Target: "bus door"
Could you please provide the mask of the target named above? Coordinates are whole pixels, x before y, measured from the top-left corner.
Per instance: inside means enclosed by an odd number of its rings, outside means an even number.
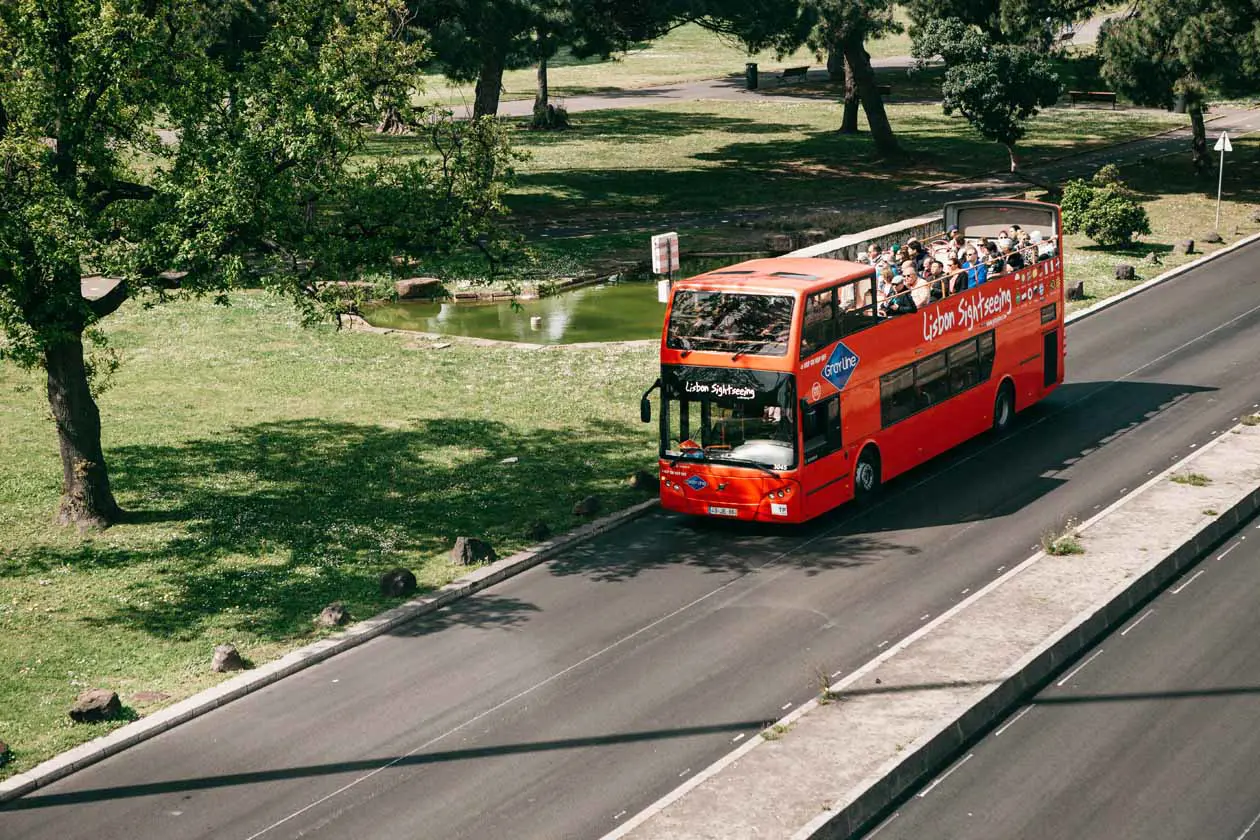
[[[1051,388],[1059,381],[1059,360],[1060,356],[1059,345],[1059,330],[1055,329],[1043,334],[1043,388]]]
[[[813,403],[801,400],[802,455],[800,472],[806,516],[812,517],[843,502],[850,464],[842,454],[841,411],[840,395],[836,394],[826,399]]]

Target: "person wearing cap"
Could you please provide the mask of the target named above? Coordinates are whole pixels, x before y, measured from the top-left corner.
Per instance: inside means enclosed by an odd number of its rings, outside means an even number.
[[[910,291],[906,286],[903,277],[897,276],[893,286],[893,293],[889,298],[886,304],[886,314],[890,317],[915,313],[917,308]]]

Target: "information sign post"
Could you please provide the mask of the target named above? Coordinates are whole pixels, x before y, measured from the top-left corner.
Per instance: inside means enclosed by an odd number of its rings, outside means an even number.
[[[654,275],[665,275],[666,279],[658,281],[658,301],[662,303],[668,303],[671,285],[680,266],[678,236],[677,232],[670,232],[653,236],[651,240],[652,260],[652,271]]]
[[[1225,153],[1232,151],[1232,145],[1228,137],[1227,132],[1222,131],[1213,149],[1221,153],[1220,166],[1220,170],[1218,178],[1218,195],[1216,209],[1216,216],[1215,229],[1219,234],[1220,218],[1220,207],[1222,194],[1223,180],[1223,172]]]

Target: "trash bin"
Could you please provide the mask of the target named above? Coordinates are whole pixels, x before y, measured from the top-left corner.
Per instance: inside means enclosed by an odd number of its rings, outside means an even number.
[[[758,87],[758,64],[750,62],[746,64],[745,72],[746,78],[746,88],[749,90],[756,90]]]

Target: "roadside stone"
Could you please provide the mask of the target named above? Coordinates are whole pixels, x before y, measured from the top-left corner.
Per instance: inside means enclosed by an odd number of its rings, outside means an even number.
[[[222,644],[215,647],[210,670],[217,673],[222,673],[232,671],[244,670],[247,666],[238,651],[232,644]]]
[[[793,250],[793,241],[791,236],[786,234],[768,234],[765,239],[765,245],[767,250],[777,253],[784,253]]]
[[[69,716],[74,722],[81,723],[99,722],[117,718],[121,712],[121,703],[116,692],[103,689],[92,689],[79,695],[75,703],[69,711]]]
[[[551,537],[552,531],[549,525],[545,522],[541,520],[535,520],[526,529],[524,533],[526,538],[534,542],[541,542]]]
[[[450,553],[451,560],[457,565],[466,566],[471,566],[494,562],[499,558],[490,543],[480,539],[469,537],[458,537]]]
[[[575,504],[572,511],[573,516],[592,516],[599,512],[601,508],[601,502],[598,496],[591,495],[584,498]]]
[[[316,623],[321,627],[327,628],[341,626],[349,622],[350,618],[350,614],[342,602],[338,601],[330,604],[324,608],[316,619]]]
[[[1250,218],[1251,223],[1260,224],[1260,209],[1257,209],[1252,212]]]
[[[1083,300],[1085,297],[1085,286],[1084,281],[1080,281],[1068,287],[1067,292],[1067,298],[1070,300]]]
[[[395,283],[395,290],[398,297],[405,300],[410,299],[440,297],[446,295],[441,279],[430,277],[418,277],[400,280]]]
[[[1163,262],[1162,258],[1155,252],[1153,251],[1148,253],[1144,259],[1144,262],[1149,265],[1161,265]]]
[[[1133,265],[1126,263],[1120,263],[1115,266],[1115,279],[1122,281],[1131,281],[1135,279],[1135,270]]]
[[[1211,244],[1219,244],[1224,241],[1222,236],[1218,231],[1212,230],[1201,236],[1199,241]]]
[[[1188,239],[1178,242],[1174,247],[1174,253],[1181,255],[1190,255],[1195,253],[1195,243],[1193,239]]]
[[[384,573],[380,579],[380,591],[383,596],[395,598],[409,596],[417,590],[417,580],[413,572],[405,568],[397,567]]]
[[[629,485],[635,490],[655,492],[659,491],[659,478],[648,471],[640,469],[635,471],[628,479]]]

